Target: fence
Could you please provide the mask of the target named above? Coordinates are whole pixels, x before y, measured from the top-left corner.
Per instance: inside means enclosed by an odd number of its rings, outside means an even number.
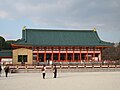
[[[85,70],[92,71],[90,70],[94,71],[96,70],[98,71],[107,69],[108,70],[112,69],[110,70],[116,70],[120,69],[120,64],[116,63],[109,63],[95,62],[82,62],[84,63],[78,62],[55,62],[51,64],[42,62],[43,63],[35,64],[23,64],[25,65],[11,64],[10,66],[11,72],[21,72],[19,71],[30,72],[30,71],[34,72],[32,71],[37,72],[35,71],[40,72],[42,67],[44,66],[42,65],[46,65],[47,70],[50,71],[52,70],[54,64],[56,65],[59,71],[66,71],[64,70],[68,71],[72,71],[70,70],[77,71],[82,71],[80,70],[87,71]]]

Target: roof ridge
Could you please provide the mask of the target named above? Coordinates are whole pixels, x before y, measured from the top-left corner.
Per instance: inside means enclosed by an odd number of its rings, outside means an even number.
[[[88,32],[93,32],[92,28],[91,30],[85,30],[87,29],[82,30],[78,29],[70,29],[72,30],[68,29],[30,29],[28,28],[25,30],[29,31],[27,30],[38,31],[68,31],[66,32],[71,31],[75,31]]]

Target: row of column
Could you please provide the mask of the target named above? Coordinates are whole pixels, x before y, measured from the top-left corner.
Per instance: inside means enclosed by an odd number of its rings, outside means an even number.
[[[73,48],[73,53],[71,53],[72,55],[72,60],[70,61],[74,62],[75,60],[74,61],[75,55],[74,49]],[[44,50],[44,62],[48,61],[46,59],[46,47]],[[85,62],[88,62],[88,58],[89,52],[88,54],[88,49],[86,49],[87,51],[86,56],[87,56],[85,60]],[[62,61],[60,59],[60,53],[61,55],[60,50],[59,48],[58,58],[58,62]],[[68,56],[68,49],[66,49],[66,53],[65,53],[66,55],[65,60],[66,58],[66,62],[68,62],[67,58]],[[92,55],[92,56],[94,59],[93,61],[95,61],[95,49],[94,48]],[[81,50],[80,48],[79,59],[81,59],[77,61],[81,61],[82,60],[81,56],[82,58],[81,54],[82,56]],[[37,61],[39,61],[39,49],[37,49]],[[102,53],[102,49],[100,49],[100,53],[98,54],[100,54],[100,58],[99,61],[101,61]],[[51,59],[53,62],[53,53],[54,55],[53,50],[52,48]],[[78,53],[77,52],[77,54],[78,54]]]

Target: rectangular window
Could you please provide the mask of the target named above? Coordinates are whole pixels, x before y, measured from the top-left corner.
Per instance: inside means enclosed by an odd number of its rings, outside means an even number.
[[[23,62],[27,62],[27,55],[23,55]]]
[[[22,55],[18,55],[18,62],[22,62]]]
[[[27,62],[27,55],[18,55],[18,62]]]

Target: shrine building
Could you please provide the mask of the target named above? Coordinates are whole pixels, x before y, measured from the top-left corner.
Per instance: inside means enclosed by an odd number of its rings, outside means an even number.
[[[101,62],[102,60],[102,51],[104,48],[111,47],[112,45],[111,43],[107,42],[101,40],[98,35],[96,30],[95,29],[91,30],[61,30],[43,29],[31,29],[23,28],[22,33],[22,38],[17,41],[16,43],[12,44],[13,51],[12,52],[13,64],[19,64],[23,63],[28,64],[33,64],[41,62],[46,62],[50,61],[55,62]]]

